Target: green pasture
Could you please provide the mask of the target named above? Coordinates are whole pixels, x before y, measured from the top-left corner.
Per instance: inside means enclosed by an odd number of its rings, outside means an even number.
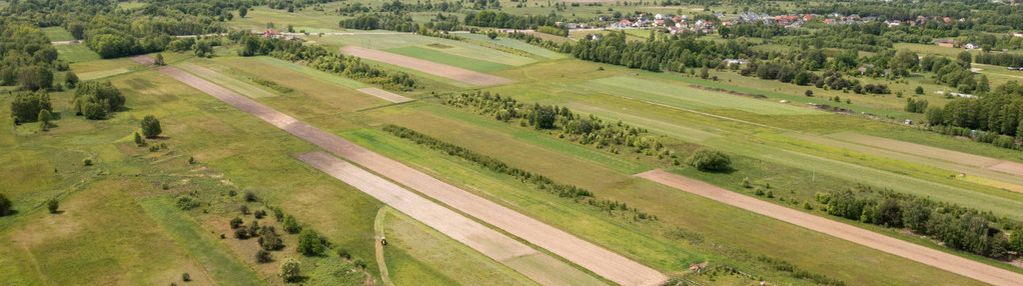
[[[466,42],[412,34],[383,31],[366,31],[343,35],[326,35],[322,37],[309,37],[318,43],[335,47],[351,45],[374,49],[387,50],[414,46],[456,56],[512,66],[520,66],[536,62],[534,59],[497,50]]]
[[[696,109],[707,110],[725,108],[746,111],[758,114],[779,115],[814,114],[820,112],[804,107],[765,101],[759,101],[755,99],[738,95],[730,95],[714,91],[704,90],[687,86],[623,76],[597,79],[577,85],[581,88],[586,88],[592,91],[605,93],[686,109]]]
[[[563,54],[517,40],[509,38],[501,37],[491,40],[488,36],[476,33],[478,34],[458,34],[458,36],[477,41],[491,44],[495,44],[504,47],[521,51],[540,57],[547,59],[559,59],[564,58],[568,55]]]
[[[56,45],[54,46],[57,50],[59,54],[59,58],[71,63],[91,61],[100,59],[101,57],[83,44],[66,44],[64,45]]]
[[[263,31],[267,29],[267,23],[273,23],[275,31],[287,31],[288,25],[292,25],[295,32],[303,31],[310,33],[333,32],[340,31],[339,22],[344,18],[335,12],[337,8],[344,4],[344,2],[334,2],[314,6],[321,6],[320,11],[318,11],[311,5],[303,10],[297,10],[293,13],[290,13],[285,10],[272,9],[266,6],[255,6],[250,9],[245,17],[240,17],[237,11],[231,11],[234,16],[232,20],[225,23],[234,28],[256,31]]]
[[[439,50],[420,46],[405,47],[386,50],[386,51],[438,63],[461,68],[481,72],[491,72],[510,68],[511,66],[488,61],[468,58],[443,52]]]
[[[50,41],[70,41],[75,40],[71,33],[66,30],[62,27],[58,26],[50,27],[42,28],[41,30]]]

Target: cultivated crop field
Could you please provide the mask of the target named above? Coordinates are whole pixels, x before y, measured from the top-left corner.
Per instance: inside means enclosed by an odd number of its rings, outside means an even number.
[[[0,30],[35,33],[1,40],[0,59],[17,67],[0,67],[0,125],[0,225],[0,282],[16,285],[621,285],[1012,285],[1023,280],[1023,258],[1014,250],[1023,245],[1023,159],[1017,135],[995,134],[1019,125],[1018,100],[986,101],[997,92],[1014,92],[1012,84],[1022,73],[958,58],[964,49],[898,41],[920,36],[910,28],[874,27],[889,32],[832,44],[836,32],[819,20],[802,28],[747,27],[744,18],[805,8],[805,3],[679,5],[591,0],[556,2],[435,2],[368,0],[344,1],[271,1],[265,5],[141,0],[93,7],[98,16],[48,19],[25,11],[25,23],[0,19]],[[734,30],[668,33],[675,28],[570,29],[562,23],[614,23],[627,18],[651,20],[683,15],[711,23],[728,21]],[[918,62],[925,56],[948,57],[952,63],[937,70],[898,67],[893,62]],[[964,25],[959,40],[989,41]],[[977,105],[949,94],[967,90],[978,95]],[[1013,45],[1011,36],[990,32],[1000,46]],[[878,46],[846,48],[859,40],[877,40]],[[963,118],[964,110],[1005,114]],[[76,42],[69,31],[83,32],[90,44]],[[9,5],[25,5],[0,0],[0,13]],[[50,87],[35,82],[49,76]]]

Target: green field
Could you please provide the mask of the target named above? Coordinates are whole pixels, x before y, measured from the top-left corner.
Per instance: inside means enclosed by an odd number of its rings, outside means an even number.
[[[480,72],[491,72],[510,68],[511,66],[488,61],[473,59],[443,52],[439,49],[417,46],[404,47],[386,50],[386,51],[412,57],[452,66]]]
[[[659,82],[628,77],[614,77],[592,80],[578,86],[596,92],[600,92],[660,104],[686,109],[695,109],[704,110],[720,108],[725,108],[746,111],[758,114],[771,115],[787,115],[816,114],[821,113],[809,108],[769,102],[756,102],[756,99],[746,97],[739,95],[733,95],[712,91],[703,90],[687,86]]]
[[[58,27],[50,27],[42,28],[43,32],[50,41],[70,41],[74,40],[74,39],[70,32],[69,32],[62,27],[56,26]]]

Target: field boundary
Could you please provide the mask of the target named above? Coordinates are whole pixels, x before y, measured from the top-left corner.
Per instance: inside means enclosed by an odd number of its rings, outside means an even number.
[[[792,224],[839,238],[947,271],[994,285],[1004,286],[1017,285],[1023,280],[1023,275],[950,254],[839,222],[796,210],[727,190],[716,186],[659,169],[656,169],[635,175],[643,178],[690,193]]]

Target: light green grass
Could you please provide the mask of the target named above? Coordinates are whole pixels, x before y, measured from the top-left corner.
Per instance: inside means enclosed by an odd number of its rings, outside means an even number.
[[[63,27],[57,26],[53,27],[47,27],[41,29],[46,36],[50,41],[70,41],[75,40],[71,33],[66,30]]]
[[[686,109],[699,109],[704,110],[724,108],[746,111],[758,114],[792,115],[801,114],[819,114],[820,112],[811,109],[762,100],[758,100],[746,97],[699,89],[687,86],[640,79],[632,77],[620,76],[593,80],[577,86],[594,91],[602,92]]]
[[[548,59],[559,59],[567,57],[568,55],[563,54],[517,40],[509,38],[501,37],[492,40],[487,36],[483,34],[458,34],[458,36],[478,41],[494,44],[513,49],[518,50],[534,55]]]
[[[343,35],[337,36],[329,35],[321,37],[308,37],[318,43],[334,47],[351,45],[374,49],[385,50],[414,46],[419,46],[462,57],[512,66],[521,66],[536,62],[536,60],[528,57],[513,54],[494,49],[481,46],[466,42],[419,35],[381,31],[368,31],[364,32],[357,32],[353,35]]]
[[[260,6],[252,7],[247,13],[246,17],[240,17],[237,10],[231,11],[234,16],[232,21],[226,22],[231,27],[255,31],[264,31],[267,27],[267,23],[273,22],[277,31],[286,31],[288,25],[291,24],[296,32],[304,30],[309,33],[332,32],[341,30],[339,27],[339,23],[342,17],[335,13],[336,9],[345,2],[335,2],[323,5],[323,11],[316,11],[310,6],[303,10],[298,10],[294,13],[290,13],[285,10],[270,9],[266,6]]]
[[[59,53],[59,57],[70,63],[82,62],[95,60],[99,60],[101,57],[83,44],[67,44],[65,45],[56,45],[55,47]]]

